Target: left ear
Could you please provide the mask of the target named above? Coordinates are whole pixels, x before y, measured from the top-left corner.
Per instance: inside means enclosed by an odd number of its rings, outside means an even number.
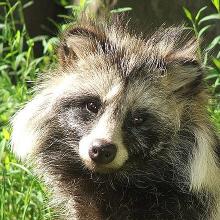
[[[79,60],[84,58],[91,54],[96,52],[105,42],[105,37],[101,32],[99,29],[95,28],[91,25],[88,24],[84,26],[83,25],[79,26],[75,25],[75,26],[70,27],[66,30],[61,38],[59,47],[58,48],[58,59],[61,66],[61,67],[65,68],[68,66],[75,65],[75,63]]]
[[[201,60],[198,53],[198,43],[197,41],[192,39],[193,40],[187,41],[185,45],[175,50],[170,54],[165,57],[165,60],[167,68],[167,75],[166,79],[169,87],[171,88],[172,92],[176,93],[180,95],[187,95],[191,96],[196,94],[200,92],[203,88],[202,83],[203,85],[203,69],[200,60]]]

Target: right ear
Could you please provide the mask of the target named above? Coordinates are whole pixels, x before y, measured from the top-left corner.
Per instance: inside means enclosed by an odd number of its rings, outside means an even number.
[[[105,42],[105,38],[104,33],[97,29],[92,26],[88,26],[71,27],[66,30],[61,38],[60,44],[58,48],[58,56],[59,62],[63,68],[65,68],[73,65],[78,61],[76,60],[82,59],[87,56],[97,51],[101,45]]]

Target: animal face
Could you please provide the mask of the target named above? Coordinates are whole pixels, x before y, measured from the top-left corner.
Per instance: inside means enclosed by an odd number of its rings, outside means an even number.
[[[162,145],[168,141],[175,125],[176,109],[170,114],[169,106],[164,105],[165,92],[158,91],[152,83],[147,81],[143,81],[142,77],[135,79],[130,79],[125,83],[118,73],[121,70],[98,70],[94,69],[84,74],[86,70],[81,75],[69,75],[66,79],[68,83],[63,94],[56,99],[55,108],[55,116],[57,123],[52,133],[56,133],[57,126],[68,136],[69,144],[66,148],[71,148],[86,167],[95,172],[105,172],[114,171],[121,168],[127,163],[138,159],[145,160],[152,155],[154,158],[156,151],[162,150]],[[109,65],[108,63],[103,65]],[[63,139],[65,143],[65,137]]]
[[[147,38],[143,38],[134,34],[130,34],[127,27],[122,25],[118,20],[109,22],[87,20],[83,18],[77,25],[73,25],[62,34],[57,52],[59,64],[56,69],[43,75],[37,85],[35,96],[13,118],[12,146],[15,153],[22,159],[26,158],[28,162],[34,162],[34,169],[52,189],[55,198],[62,207],[63,203],[67,211],[65,217],[69,219],[154,219],[160,218],[169,219],[219,219],[219,140],[208,119],[206,110],[207,98],[203,83],[203,69],[196,51],[197,42],[189,38],[183,27],[162,28]]]
[[[189,173],[189,161],[193,148],[195,137],[187,126],[194,117],[194,107],[200,105],[201,100],[196,100],[202,93],[202,72],[196,54],[196,43],[192,40],[185,37],[183,28],[179,27],[175,28],[162,29],[154,34],[147,40],[128,34],[120,24],[109,26],[86,21],[89,23],[69,28],[63,35],[58,51],[59,67],[43,81],[35,98],[22,110],[17,115],[14,120],[14,130],[13,137],[14,149],[20,156],[33,155],[46,171],[52,174],[57,173],[67,176],[94,174],[100,175],[111,174],[122,177],[132,176],[134,180],[137,174],[144,173],[144,177],[153,178],[162,178],[167,171],[167,178],[173,178],[173,171],[177,175],[182,175],[182,172]],[[181,172],[173,167],[181,166]],[[184,145],[188,144],[188,150]]]

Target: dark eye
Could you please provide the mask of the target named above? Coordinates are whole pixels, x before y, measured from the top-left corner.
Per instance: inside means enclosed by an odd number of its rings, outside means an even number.
[[[86,103],[86,109],[90,112],[97,114],[100,108],[100,103],[97,101],[90,101]]]
[[[139,126],[143,124],[145,120],[146,119],[142,116],[135,116],[134,118],[133,116],[132,122],[134,126]]]

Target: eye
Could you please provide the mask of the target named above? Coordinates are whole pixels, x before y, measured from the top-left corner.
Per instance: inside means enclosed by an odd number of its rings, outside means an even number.
[[[150,122],[149,121],[152,117],[152,116],[148,111],[147,109],[139,109],[141,110],[137,110],[131,114],[131,121],[132,125],[138,127],[136,126],[140,126],[143,125],[146,121]]]
[[[143,124],[145,120],[146,119],[142,116],[135,116],[134,118],[133,116],[132,122],[134,126],[139,126]]]
[[[86,103],[86,109],[90,112],[97,114],[100,108],[100,103],[97,101],[90,101]]]

